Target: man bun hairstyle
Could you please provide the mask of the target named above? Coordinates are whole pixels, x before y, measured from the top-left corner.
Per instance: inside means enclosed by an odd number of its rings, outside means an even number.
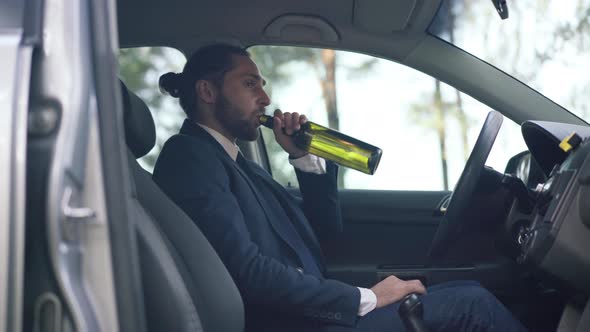
[[[250,56],[249,52],[242,48],[236,46],[225,44],[213,44],[199,49],[190,56],[181,73],[174,73],[170,72],[165,74],[160,77],[159,82],[160,91],[168,94],[173,97],[178,98],[181,106],[189,118],[197,111],[197,98],[195,85],[198,80],[210,80],[217,88],[222,88],[224,75],[233,68],[233,55],[246,56]]]
[[[165,94],[169,94],[171,96],[176,98],[180,97],[180,87],[182,86],[183,82],[182,83],[183,78],[182,73],[176,73],[170,72],[163,75],[159,78],[159,87],[161,92]]]

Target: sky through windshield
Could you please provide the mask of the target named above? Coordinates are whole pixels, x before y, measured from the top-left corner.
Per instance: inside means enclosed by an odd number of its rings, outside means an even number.
[[[509,18],[502,21],[491,2],[486,0],[447,0],[442,5],[429,30],[433,34],[455,45],[504,71],[530,86],[586,121],[590,122],[590,81],[587,76],[590,71],[590,55],[588,50],[590,39],[590,0],[562,1],[530,0],[508,1]]]

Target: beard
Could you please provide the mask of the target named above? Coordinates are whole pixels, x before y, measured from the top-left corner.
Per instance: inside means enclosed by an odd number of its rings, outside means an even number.
[[[232,136],[238,139],[246,141],[253,141],[257,140],[259,135],[258,124],[253,113],[243,112],[240,108],[235,105],[222,93],[217,98],[215,109],[215,116],[217,119]]]

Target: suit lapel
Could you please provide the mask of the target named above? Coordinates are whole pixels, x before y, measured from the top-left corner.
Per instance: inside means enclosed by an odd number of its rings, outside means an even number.
[[[215,146],[219,152],[220,157],[226,161],[226,163],[231,164],[236,171],[243,177],[254,194],[255,197],[259,203],[267,219],[271,220],[269,211],[268,210],[268,204],[259,191],[252,182],[249,175],[243,170],[238,165],[227,153],[221,144],[215,140],[212,136],[199,126],[188,119],[186,119],[181,128],[179,133],[206,139],[211,144]]]
[[[256,165],[256,167],[251,167],[258,175],[260,179],[270,186],[277,196],[279,201],[298,232],[313,253],[317,261],[324,265],[323,254],[318,240],[306,217],[293,201],[293,197],[279,184],[275,181],[261,168]]]
[[[186,119],[183,124],[180,130],[180,134],[182,134],[197,137],[204,139],[217,148],[222,159],[225,159],[227,163],[231,164],[236,171],[240,174],[249,186],[271,226],[281,239],[286,242],[289,247],[298,255],[291,236],[289,236],[290,231],[281,223],[277,219],[272,211],[269,211],[270,205],[251,180],[252,175],[247,174],[227,153],[223,147],[214,138],[198,125]],[[250,167],[250,170],[254,171],[255,167]],[[265,179],[265,176],[258,176],[262,179]]]
[[[303,260],[300,256],[292,235],[292,230],[288,228],[286,224],[280,221],[280,219],[272,210],[268,202],[260,192],[256,185],[252,181],[252,177],[258,177],[259,180],[266,181],[264,177],[254,171],[254,167],[250,161],[246,161],[249,165],[249,171],[254,174],[249,174],[245,171],[236,163],[234,163],[237,170],[244,178],[252,190],[264,212],[267,220],[278,235],[293,251],[297,256],[301,264],[303,264]],[[288,219],[286,222],[290,222]]]

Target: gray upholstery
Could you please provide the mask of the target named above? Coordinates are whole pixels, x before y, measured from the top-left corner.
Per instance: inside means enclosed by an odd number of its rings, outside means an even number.
[[[134,93],[128,90],[122,81],[121,83],[123,104],[124,108],[124,117],[125,135],[128,147],[136,158],[140,158],[149,152],[154,147],[156,140],[156,134],[154,121],[147,105]]]
[[[134,201],[130,215],[136,220],[132,223],[136,226],[140,265],[142,274],[142,284],[147,324],[149,331],[203,331],[201,320],[183,277],[173,257],[176,253],[170,249],[171,247],[167,240],[161,233],[154,220],[138,200],[136,190],[133,190]],[[131,169],[135,173],[140,168],[132,157]]]
[[[135,159],[153,147],[155,135],[143,133],[142,128],[153,128],[154,124],[147,124],[149,110],[142,100],[136,97],[136,102],[125,102],[125,125],[128,144],[133,151],[133,156],[129,153],[130,172],[133,177],[133,188],[132,192],[135,202],[132,213],[137,226],[146,314],[149,330],[154,331],[242,331],[244,327],[244,308],[239,292],[227,270],[212,247],[193,221],[165,195],[151,179],[151,174],[142,169]],[[135,96],[131,93],[123,92],[130,96]]]

